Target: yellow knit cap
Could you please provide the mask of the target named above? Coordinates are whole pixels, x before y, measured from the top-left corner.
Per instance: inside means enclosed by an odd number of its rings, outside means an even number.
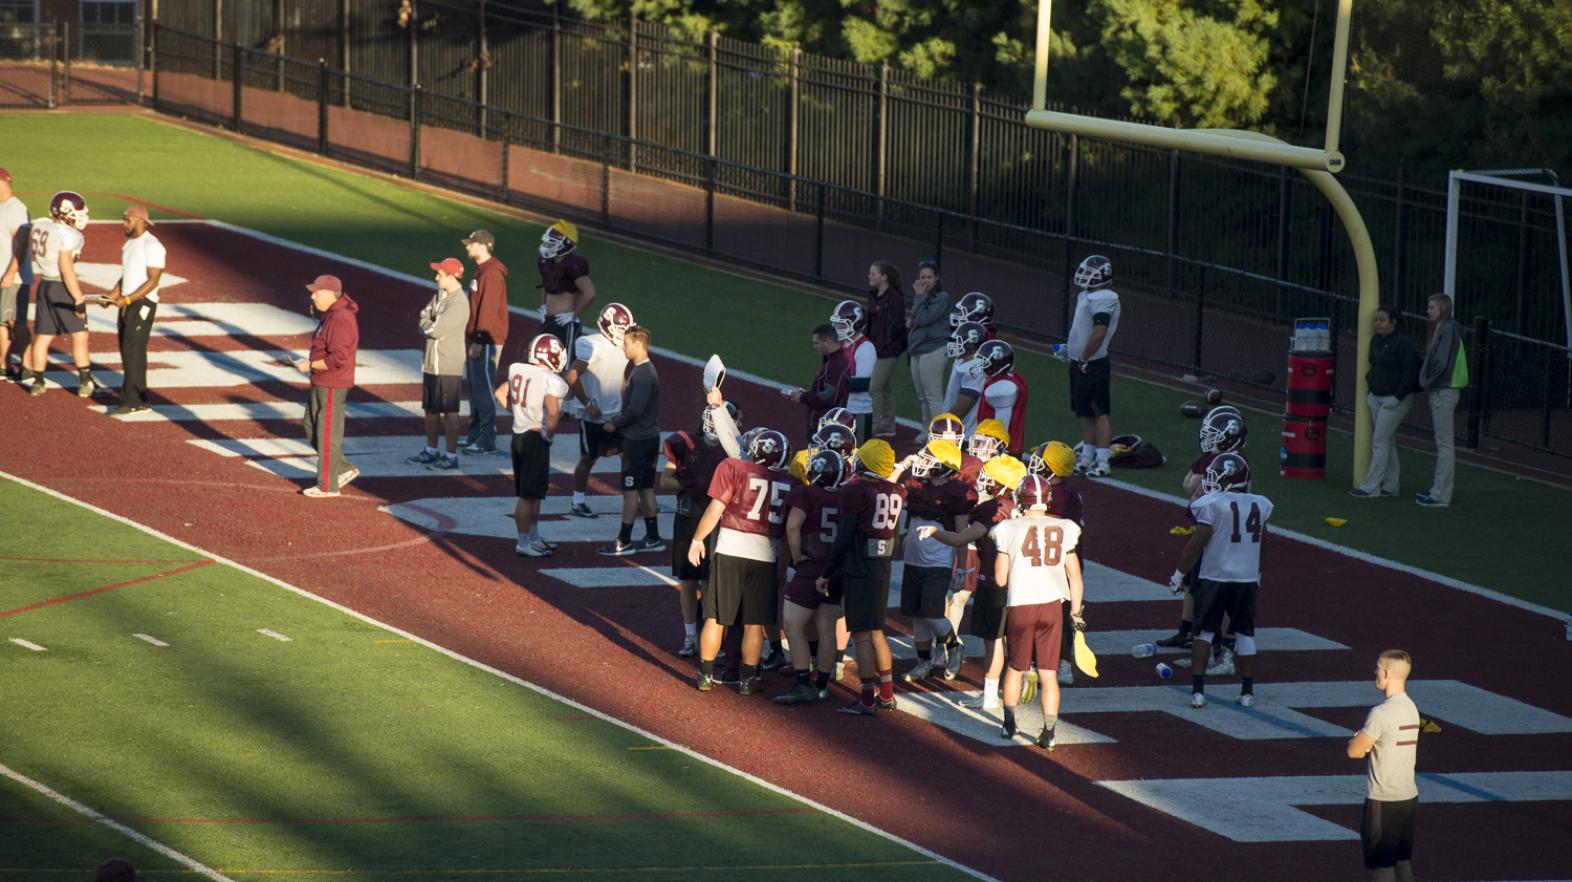
[[[983,465],[982,470],[988,477],[1008,490],[1013,490],[1028,473],[1026,466],[1019,460],[1007,454],[1003,454],[991,459]]]
[[[1075,455],[1072,449],[1062,442],[1055,440],[1047,443],[1042,447],[1039,455],[1053,474],[1058,477],[1069,477],[1074,472]]]
[[[791,475],[806,485],[808,481],[807,476],[807,467],[810,457],[809,451],[805,449],[797,451],[789,466],[789,471]]]
[[[1005,425],[999,420],[990,418],[979,422],[974,431],[973,435],[982,435],[996,439],[1004,446],[1008,447],[1010,440],[1010,435]]]
[[[895,457],[893,450],[887,442],[881,439],[872,439],[861,445],[857,450],[856,456],[865,469],[880,477],[887,478],[894,471]]]
[[[579,233],[576,226],[570,222],[560,219],[551,225],[550,229],[556,231],[569,241],[576,245],[579,239]]]
[[[961,448],[953,442],[945,439],[933,439],[928,442],[925,448],[926,452],[945,467],[953,471],[959,469],[961,465]]]

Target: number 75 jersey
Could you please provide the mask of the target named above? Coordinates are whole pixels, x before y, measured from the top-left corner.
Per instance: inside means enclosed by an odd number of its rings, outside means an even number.
[[[717,539],[716,552],[731,556],[770,562],[776,559],[776,541],[784,534],[786,496],[796,481],[785,471],[776,471],[746,459],[729,457],[717,466],[708,488],[708,495],[725,506]]]
[[[1218,491],[1201,496],[1190,503],[1190,511],[1196,522],[1210,527],[1213,533],[1203,551],[1198,578],[1220,582],[1254,583],[1260,580],[1260,555],[1267,522],[1273,510],[1272,502],[1260,494]]]

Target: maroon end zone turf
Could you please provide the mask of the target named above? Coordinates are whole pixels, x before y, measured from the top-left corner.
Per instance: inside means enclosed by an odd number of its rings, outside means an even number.
[[[854,719],[833,713],[852,693],[839,687],[825,704],[790,709],[723,691],[704,696],[692,689],[693,664],[673,654],[681,633],[674,592],[648,588],[577,589],[536,573],[541,567],[645,565],[664,570],[665,554],[621,560],[596,557],[591,543],[566,544],[546,562],[514,557],[509,540],[422,532],[376,508],[434,495],[509,496],[508,477],[362,478],[337,501],[297,496],[298,485],[183,442],[200,437],[299,436],[298,424],[276,420],[230,423],[118,422],[55,387],[39,400],[8,384],[0,389],[0,463],[5,470],[136,520],[563,694],[1002,879],[1209,880],[1355,878],[1361,871],[1357,842],[1236,843],[1098,786],[1096,780],[1363,774],[1363,763],[1346,760],[1338,738],[1238,741],[1165,713],[1088,714],[1077,709],[1075,687],[1064,692],[1062,718],[1117,739],[1116,743],[1065,746],[1050,756],[1034,749],[994,747],[901,713]],[[1348,652],[1275,652],[1262,656],[1260,682],[1365,679],[1379,651],[1398,645],[1415,655],[1418,680],[1455,679],[1562,714],[1572,714],[1563,671],[1572,654],[1545,617],[1361,561],[1274,536],[1261,598],[1261,625],[1300,628],[1351,647]],[[195,281],[168,290],[166,303],[230,300],[305,310],[304,282],[323,271],[338,274],[359,303],[363,349],[414,349],[413,319],[429,289],[208,226],[170,224],[156,230],[170,248],[171,271]],[[1572,808],[1565,802],[1425,805],[1420,809],[1418,867],[1430,879],[1533,878],[1561,874],[1572,864]],[[1165,580],[1183,540],[1167,533],[1183,517],[1176,506],[1105,486],[1085,485],[1093,560],[1157,582]],[[1442,721],[1446,732],[1423,739],[1421,772],[1565,770],[1572,735],[1478,735]],[[699,368],[658,356],[666,429],[693,428],[701,401]],[[213,389],[153,389],[155,404],[305,399],[303,387],[262,384]],[[735,380],[727,386],[751,425],[771,424],[800,435],[801,412],[772,391]],[[1091,628],[1171,627],[1177,603],[1098,603],[1090,581]],[[1099,686],[1155,686],[1148,661],[1104,656]],[[85,260],[114,262],[121,238],[107,227],[93,227]],[[419,433],[413,419],[351,421],[348,433]],[[357,389],[355,400],[418,400],[417,385]],[[1307,806],[1309,813],[1357,828],[1357,806]],[[1358,707],[1303,712],[1352,729],[1364,718]],[[247,347],[244,339],[202,338],[200,345],[218,352]],[[977,689],[982,670],[970,659],[957,687]],[[535,333],[534,322],[514,317],[515,340]],[[151,356],[184,348],[177,341],[158,341]],[[771,676],[769,695],[785,690],[790,678]],[[529,267],[519,267],[513,285],[528,288]],[[553,477],[553,493],[567,493],[567,476]],[[615,492],[599,475],[591,492]],[[615,518],[595,521],[612,537]],[[136,478],[119,477],[135,461]]]

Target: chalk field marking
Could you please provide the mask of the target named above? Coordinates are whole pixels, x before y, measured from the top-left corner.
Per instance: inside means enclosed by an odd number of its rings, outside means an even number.
[[[292,642],[292,638],[277,632],[270,629],[262,628],[255,631],[262,635],[281,642]]]
[[[119,833],[147,848],[182,865],[199,875],[215,882],[236,882],[231,878],[160,842],[85,805],[58,792],[38,781],[16,771],[0,763],[0,774],[93,821]]]
[[[257,570],[61,492],[0,470],[0,479],[12,481],[105,517],[224,565],[439,653],[456,661],[492,675],[662,745],[777,794],[791,798],[822,813],[909,849],[916,853],[977,879],[987,882],[1001,882],[996,878],[838,810],[708,756],[547,688],[471,658],[413,633],[396,627]],[[139,833],[106,818],[102,821],[151,848],[159,849],[163,847]],[[192,861],[186,865],[212,879],[235,882]],[[174,851],[160,851],[179,861]],[[16,774],[0,766],[9,777]],[[84,815],[92,810],[81,807]]]
[[[133,633],[132,636],[156,647],[168,647],[170,644],[150,635],[142,633]]]
[[[36,652],[42,652],[47,651],[45,647],[21,638],[10,638],[10,642],[18,645],[26,649]]]

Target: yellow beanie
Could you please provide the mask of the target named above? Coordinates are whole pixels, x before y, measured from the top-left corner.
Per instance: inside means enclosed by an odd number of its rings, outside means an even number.
[[[887,442],[881,439],[872,439],[861,445],[857,450],[856,456],[866,470],[882,478],[888,478],[894,469],[895,459],[893,450]]]
[[[569,241],[577,245],[579,238],[579,233],[575,225],[568,221],[559,219],[549,229],[556,231]]]
[[[1056,440],[1048,442],[1044,445],[1039,455],[1053,474],[1058,477],[1067,477],[1073,474],[1074,469],[1075,457],[1073,450],[1062,442]]]
[[[990,418],[979,422],[974,431],[973,435],[982,435],[996,439],[1004,446],[1008,447],[1010,440],[1010,435],[1005,425],[999,420]]]
[[[1013,490],[1028,473],[1026,466],[1019,460],[1012,456],[1005,454],[991,459],[983,465],[982,470],[988,477],[1008,490]]]
[[[941,464],[952,471],[959,470],[961,463],[961,449],[955,442],[944,439],[934,439],[929,441],[925,447],[926,452]]]
[[[794,456],[789,466],[789,473],[800,481],[805,484],[808,482],[807,475],[807,466],[810,458],[808,450],[804,449],[798,451]]]

